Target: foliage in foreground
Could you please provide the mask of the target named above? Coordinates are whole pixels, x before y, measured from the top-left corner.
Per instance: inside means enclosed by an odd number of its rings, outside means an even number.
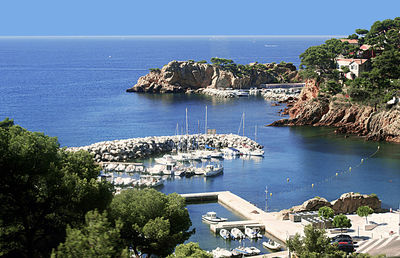
[[[61,243],[57,249],[52,251],[52,257],[129,257],[127,248],[123,248],[122,241],[120,237],[120,231],[122,227],[122,223],[118,220],[115,224],[115,228],[108,220],[105,212],[101,214],[97,211],[89,211],[85,218],[85,225],[79,229],[72,229],[69,225],[67,228],[67,234],[65,243]]]
[[[94,164],[91,154],[84,152],[68,152],[60,148],[57,138],[47,136],[42,133],[30,132],[17,125],[11,120],[7,119],[0,123],[0,186],[2,190],[0,194],[0,256],[8,256],[27,257],[48,256],[53,248],[64,239],[67,224],[76,227],[83,225],[85,215],[89,210],[97,209],[101,211],[107,208],[112,198],[111,185],[107,183],[97,182],[96,179],[100,168]]]
[[[120,194],[114,197],[109,209],[110,219],[115,220],[120,219],[123,224],[121,231],[121,238],[123,239],[125,246],[130,246],[137,254],[139,250],[143,253],[154,254],[162,256],[166,256],[172,253],[177,244],[181,244],[189,238],[194,232],[194,230],[188,231],[192,224],[183,198],[175,193],[166,195],[153,189],[137,190],[130,189],[124,191]]]
[[[190,243],[178,245],[175,250],[174,254],[168,256],[167,258],[212,258],[213,256],[212,254],[208,253],[200,248],[198,243],[196,243],[190,242]]]
[[[357,212],[356,210],[357,215],[361,217],[365,217],[366,218],[366,222],[368,225],[368,221],[367,217],[371,214],[373,213],[373,209],[368,206],[360,206],[362,207],[358,207]]]

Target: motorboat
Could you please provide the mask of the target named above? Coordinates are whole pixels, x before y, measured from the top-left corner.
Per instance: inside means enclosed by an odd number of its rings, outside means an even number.
[[[270,241],[269,239],[266,243],[265,241],[262,243],[264,247],[265,247],[271,250],[279,250],[281,249],[281,245],[278,243],[270,239]]]
[[[152,175],[163,175],[166,168],[165,169],[165,165],[157,164],[155,166],[148,168],[148,173]]]
[[[164,180],[160,177],[156,177],[147,175],[142,175],[139,180],[137,184],[140,187],[155,187],[160,186],[164,184]]]
[[[236,156],[240,155],[240,151],[237,149],[231,147],[227,147],[229,148],[225,148],[221,150],[223,151],[224,155],[229,156]]]
[[[230,239],[231,237],[231,236],[230,232],[226,229],[221,229],[219,233],[221,237],[225,239],[226,240]]]
[[[240,256],[248,256],[252,255],[252,253],[250,249],[247,249],[247,247],[239,246],[237,247],[232,250],[232,254]]]
[[[252,228],[248,227],[247,228],[246,226],[245,231],[246,236],[250,238],[251,239],[262,238],[262,234],[260,233],[260,229],[257,227]]]
[[[249,92],[243,90],[239,90],[235,92],[236,96],[241,97],[248,97],[249,96]]]
[[[245,247],[245,250],[249,253],[251,254],[249,255],[256,255],[260,254],[261,251],[257,248],[255,247]]]
[[[212,250],[212,252],[211,252],[214,258],[221,258],[228,257],[232,257],[232,252],[228,250],[221,248],[217,247],[216,249]]]
[[[176,160],[174,159],[172,155],[167,154],[162,157],[160,158],[155,158],[155,162],[159,164],[165,165],[170,164],[176,164]]]
[[[256,150],[251,150],[249,153],[250,156],[264,156],[264,151],[261,149],[254,149]]]
[[[237,228],[233,228],[231,231],[232,238],[236,239],[240,239],[238,240],[245,238],[245,236],[241,231],[241,230]]]
[[[223,172],[223,166],[219,165],[216,166],[212,165],[207,165],[204,172],[204,176],[208,177],[215,176]]]
[[[217,217],[216,212],[208,212],[204,215],[202,215],[202,220],[206,222],[213,223],[217,223],[227,221],[227,218],[225,218]]]
[[[223,158],[223,152],[219,151],[213,151],[209,153],[211,157],[212,158],[216,158],[218,159]]]

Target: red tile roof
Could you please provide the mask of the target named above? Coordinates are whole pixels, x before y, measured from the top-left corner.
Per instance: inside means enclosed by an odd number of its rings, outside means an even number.
[[[368,61],[368,59],[336,59],[336,61],[348,62],[349,64],[353,62],[357,63],[358,64],[362,64]]]
[[[358,44],[358,39],[339,39],[343,42],[348,42],[350,44]]]
[[[365,44],[361,46],[360,49],[364,50],[368,50],[370,47],[371,49],[371,45],[367,45]]]

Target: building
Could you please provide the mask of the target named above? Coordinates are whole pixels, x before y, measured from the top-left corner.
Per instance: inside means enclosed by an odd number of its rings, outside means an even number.
[[[358,39],[340,39],[341,42],[347,42],[352,45],[357,45],[358,47],[359,43]]]
[[[351,79],[353,79],[360,76],[362,72],[368,71],[370,67],[369,59],[353,59],[337,58],[336,61],[338,68],[339,71],[342,71],[341,67],[348,67],[350,71],[351,72],[349,72],[345,74],[346,78]]]

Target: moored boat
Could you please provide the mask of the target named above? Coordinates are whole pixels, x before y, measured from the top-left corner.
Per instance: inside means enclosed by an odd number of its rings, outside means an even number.
[[[240,239],[238,240],[245,238],[245,236],[241,231],[241,230],[237,228],[234,228],[231,230],[231,234],[234,239]]]
[[[223,172],[223,167],[220,165],[215,166],[213,165],[207,165],[204,171],[204,176],[208,177],[215,176]]]
[[[214,258],[219,258],[230,257],[232,256],[232,252],[228,250],[221,248],[217,247],[216,249],[212,250],[212,254]]]
[[[262,243],[264,247],[265,247],[271,250],[279,250],[281,249],[281,245],[278,243],[270,239],[270,241],[269,239],[266,243],[265,241]]]
[[[245,231],[246,236],[250,238],[251,239],[262,238],[262,234],[260,233],[260,229],[257,227],[252,228],[248,227],[247,228],[246,226]]]
[[[219,233],[221,237],[225,239],[226,240],[230,239],[231,237],[231,236],[230,232],[226,229],[221,229]]]
[[[208,212],[204,215],[202,215],[202,220],[210,223],[216,223],[220,222],[227,221],[227,218],[225,218],[217,217],[216,213],[214,212]]]

